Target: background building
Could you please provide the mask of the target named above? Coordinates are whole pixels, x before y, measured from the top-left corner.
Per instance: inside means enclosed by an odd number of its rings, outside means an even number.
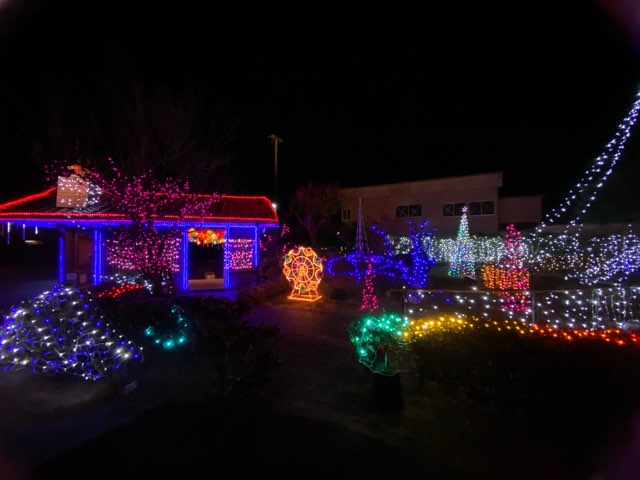
[[[439,235],[456,235],[464,205],[468,207],[469,224],[470,234],[496,234],[503,225],[513,223],[523,228],[537,224],[541,219],[541,195],[506,197],[499,197],[499,190],[502,185],[502,171],[480,174],[340,189],[338,193],[341,204],[341,217],[343,222],[356,222],[358,213],[358,200],[362,198],[362,211],[365,224],[378,224],[390,232],[405,233],[409,220],[419,223],[426,219]]]

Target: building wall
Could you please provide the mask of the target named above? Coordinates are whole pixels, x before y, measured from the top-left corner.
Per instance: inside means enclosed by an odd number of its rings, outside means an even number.
[[[499,224],[508,224],[512,223],[517,224],[525,223],[530,224],[538,224],[542,219],[541,195],[534,195],[532,196],[502,197],[499,200],[498,220]]]
[[[89,233],[83,230],[69,229],[65,229],[62,234],[64,235],[64,251],[63,256],[64,262],[65,282],[82,285],[90,282],[93,271],[93,241]]]
[[[409,219],[418,224],[425,220],[442,235],[455,235],[460,222],[460,216],[443,216],[443,205],[448,204],[493,201],[494,213],[485,215],[469,215],[469,227],[471,233],[495,234],[498,230],[498,219],[499,213],[498,190],[502,183],[502,172],[493,173],[411,182],[354,188],[340,189],[339,194],[343,210],[348,209],[350,213],[349,220],[343,217],[343,221],[356,221],[358,213],[358,198],[362,199],[363,217],[366,225],[376,224],[390,231],[399,233],[406,232]],[[396,218],[396,207],[405,205],[421,205],[421,216]]]

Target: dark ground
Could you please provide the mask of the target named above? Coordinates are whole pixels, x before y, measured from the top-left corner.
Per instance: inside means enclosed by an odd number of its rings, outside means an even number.
[[[327,283],[322,300],[313,304],[283,300],[256,308],[245,320],[280,327],[280,364],[267,391],[254,398],[221,397],[216,389],[217,376],[194,358],[188,350],[151,357],[138,372],[139,387],[127,396],[118,395],[109,384],[50,378],[21,372],[0,372],[0,425],[7,468],[1,479],[55,479],[64,477],[121,478],[167,477],[198,478],[257,475],[283,477],[392,478],[399,475],[421,478],[561,479],[614,480],[637,479],[640,455],[640,416],[635,377],[638,354],[613,357],[608,350],[582,351],[580,361],[568,350],[532,350],[520,357],[497,346],[458,342],[438,354],[443,375],[431,372],[424,378],[412,373],[401,374],[404,408],[400,411],[382,411],[374,401],[374,376],[356,361],[347,334],[347,326],[358,315],[355,295],[344,301],[330,301]],[[512,378],[510,368],[524,360],[529,369],[516,369],[522,378]],[[38,283],[24,282],[19,291],[37,287]],[[485,369],[480,377],[469,374],[480,365]]]

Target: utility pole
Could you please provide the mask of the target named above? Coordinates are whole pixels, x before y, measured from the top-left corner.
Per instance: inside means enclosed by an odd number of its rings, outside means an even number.
[[[269,138],[274,145],[274,189],[272,202],[277,206],[277,183],[278,161],[278,144],[283,142],[283,138],[276,134],[272,134],[267,137]]]

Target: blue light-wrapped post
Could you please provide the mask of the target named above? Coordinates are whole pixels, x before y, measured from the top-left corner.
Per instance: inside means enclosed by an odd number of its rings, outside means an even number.
[[[223,258],[224,266],[223,264],[224,272],[224,288],[228,288],[230,282],[229,273],[230,267],[229,234],[230,230],[228,226],[225,229],[224,255],[224,260]]]
[[[64,239],[65,231],[63,230],[59,230],[59,243],[58,266],[58,283],[63,284],[65,280],[65,237]]]
[[[259,263],[259,251],[258,228],[254,226],[254,246],[253,265],[254,267],[258,267]]]
[[[184,292],[189,289],[189,274],[188,270],[189,260],[189,248],[188,250],[189,243],[188,232],[188,228],[183,229],[182,241],[180,259],[180,270],[181,288]]]
[[[100,227],[96,227],[94,230],[93,240],[94,244],[93,255],[93,281],[94,285],[100,285],[103,272],[103,252],[102,231]]]

